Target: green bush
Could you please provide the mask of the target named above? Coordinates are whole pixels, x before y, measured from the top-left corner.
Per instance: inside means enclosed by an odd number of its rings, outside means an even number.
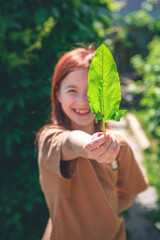
[[[145,127],[152,141],[152,148],[147,150],[145,153],[145,164],[147,168],[148,176],[150,184],[156,188],[158,195],[158,202],[159,210],[156,216],[156,220],[157,222],[156,226],[159,226],[158,221],[160,221],[160,180],[159,182],[160,176],[160,161],[159,163],[160,155],[160,37],[156,35],[148,45],[148,49],[149,53],[147,57],[144,59],[139,55],[135,55],[131,60],[132,65],[138,72],[142,76],[142,80],[138,82],[138,90],[141,86],[141,92],[143,96],[140,103],[144,114],[143,119]]]
[[[1,240],[19,240],[23,239],[38,240],[42,236],[48,216],[48,211],[39,184],[38,178],[37,155],[34,147],[35,133],[47,122],[50,111],[50,84],[54,66],[61,52],[71,49],[77,43],[81,43],[88,44],[94,42],[101,43],[103,39],[99,34],[98,29],[95,27],[97,22],[108,27],[111,21],[110,12],[105,1],[93,0],[69,0],[65,1],[61,0],[48,0],[44,1],[40,0],[30,1],[17,0],[9,1],[1,1],[0,14],[0,80],[1,78],[0,99],[0,124],[1,128],[0,143],[1,168],[0,179],[0,208],[1,222],[0,235]]]
[[[144,59],[139,55],[134,56],[131,60],[132,65],[138,72],[138,73],[142,75],[142,82],[141,82],[143,89],[143,97],[141,101],[141,106],[143,106],[147,111],[146,118],[145,118],[148,123],[148,128],[150,132],[155,139],[157,139],[157,143],[159,143],[160,133],[160,37],[156,36],[155,36],[152,41],[148,44],[148,48],[149,52],[148,56]]]
[[[155,15],[154,12],[148,12],[144,9],[141,10],[128,13],[127,12],[124,16],[122,12],[121,14],[113,14],[112,26],[106,30],[106,35],[107,37],[106,42],[114,51],[120,74],[121,73],[128,72],[133,70],[130,65],[130,58],[136,54],[140,54],[144,57],[146,57],[148,53],[146,46],[151,40],[155,35],[160,35],[160,17]]]

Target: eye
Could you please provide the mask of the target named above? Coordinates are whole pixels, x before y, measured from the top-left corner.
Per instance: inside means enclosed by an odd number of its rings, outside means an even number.
[[[66,92],[71,93],[75,93],[77,91],[74,89],[70,89]]]

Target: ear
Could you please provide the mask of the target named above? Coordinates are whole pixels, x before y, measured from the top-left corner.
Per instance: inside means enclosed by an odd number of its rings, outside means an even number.
[[[60,90],[58,90],[60,89],[56,90],[56,96],[59,102],[61,103],[61,99]]]

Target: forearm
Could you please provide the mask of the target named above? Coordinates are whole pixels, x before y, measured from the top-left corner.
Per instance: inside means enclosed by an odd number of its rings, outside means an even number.
[[[84,145],[86,141],[90,141],[92,136],[82,131],[76,130],[74,130],[67,134],[62,141],[62,160],[64,160],[65,161],[74,159],[78,157],[82,157],[87,158],[87,155],[83,148]]]

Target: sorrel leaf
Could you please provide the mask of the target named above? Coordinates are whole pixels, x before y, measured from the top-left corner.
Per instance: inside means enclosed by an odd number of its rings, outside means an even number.
[[[120,119],[126,111],[127,110],[119,110],[119,106],[121,99],[121,89],[119,77],[117,70],[116,64],[113,57],[111,52],[108,47],[103,44],[96,50],[96,51],[95,55],[90,65],[88,79],[88,91],[87,93],[92,114],[96,114],[96,118],[94,119],[97,121],[101,119],[103,119],[103,125],[104,127],[104,122],[109,121],[119,121]]]

